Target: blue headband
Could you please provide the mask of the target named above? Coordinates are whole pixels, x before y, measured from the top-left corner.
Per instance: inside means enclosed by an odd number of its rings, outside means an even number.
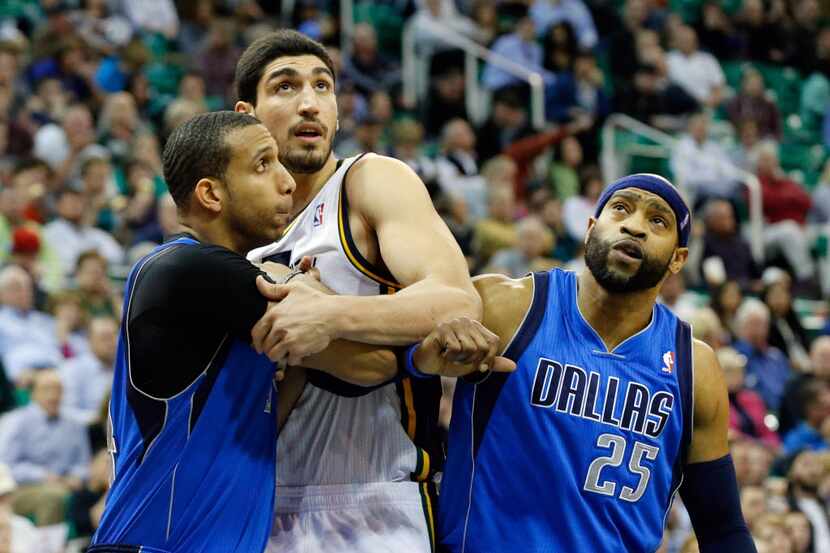
[[[598,201],[594,217],[599,217],[606,203],[619,190],[629,188],[638,188],[656,194],[666,201],[674,212],[676,218],[679,243],[679,247],[687,247],[691,226],[691,216],[689,208],[673,184],[665,178],[658,175],[646,173],[640,173],[623,177],[608,186],[603,192]]]

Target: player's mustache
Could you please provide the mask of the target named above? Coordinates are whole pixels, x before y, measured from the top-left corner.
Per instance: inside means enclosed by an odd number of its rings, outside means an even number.
[[[298,129],[303,126],[308,125],[313,125],[319,127],[320,131],[323,136],[328,136],[328,127],[317,119],[305,119],[289,128],[289,135],[295,135]]]

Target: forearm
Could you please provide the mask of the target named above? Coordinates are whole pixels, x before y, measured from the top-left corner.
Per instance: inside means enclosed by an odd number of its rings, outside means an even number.
[[[395,353],[390,349],[341,339],[333,341],[326,349],[316,354],[304,358],[302,363],[305,367],[325,372],[338,379],[349,383],[361,386],[372,386],[389,381],[396,376],[398,369]]]
[[[464,317],[480,321],[482,311],[481,300],[472,288],[468,291],[462,288],[436,283],[426,279],[393,295],[375,296],[338,296],[335,301],[335,316],[336,334],[338,338],[369,344],[388,345],[408,345],[422,340],[441,322],[453,318]]]

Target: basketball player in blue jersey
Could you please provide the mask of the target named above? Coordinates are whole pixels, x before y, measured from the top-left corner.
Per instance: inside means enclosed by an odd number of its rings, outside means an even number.
[[[294,31],[282,30],[253,41],[238,61],[236,75],[238,97],[236,110],[254,115],[267,127],[278,144],[281,161],[297,183],[289,227],[276,243],[250,252],[249,259],[257,262],[273,260],[295,267],[305,255],[314,258],[324,284],[338,295],[326,295],[294,280],[275,291],[263,289],[277,304],[253,330],[254,346],[277,361],[306,366],[306,358],[337,338],[378,345],[404,346],[423,340],[443,319],[481,317],[481,303],[470,280],[466,260],[446,226],[436,212],[423,183],[407,165],[392,158],[371,154],[340,160],[331,153],[337,125],[336,74],[324,46]],[[444,457],[437,422],[441,386],[439,380],[398,379],[370,389],[351,386],[315,371],[308,371],[308,382],[281,432],[277,450],[277,515],[268,551],[276,553],[369,553],[395,551],[429,553],[434,547],[435,476]],[[475,364],[485,356],[468,356],[461,349],[454,360]]]
[[[742,517],[734,469],[727,447],[728,399],[720,368],[710,347],[691,337],[690,327],[655,301],[664,279],[679,272],[686,261],[691,212],[672,184],[657,175],[637,174],[616,181],[602,194],[585,239],[587,269],[578,275],[558,269],[517,280],[488,275],[475,281],[484,305],[484,324],[500,337],[503,354],[519,365],[514,373],[490,375],[476,383],[460,379],[455,392],[447,460],[440,491],[439,532],[442,545],[451,553],[589,553],[608,552],[651,553],[659,547],[671,502],[678,489],[690,516],[703,553],[748,553],[756,550]],[[417,346],[409,351],[409,368],[434,367],[435,356],[423,358]]]
[[[265,548],[273,519],[276,427],[275,364],[252,348],[250,331],[270,306],[257,290],[256,278],[264,273],[244,258],[246,251],[273,241],[287,225],[295,183],[279,161],[276,143],[266,128],[253,117],[229,111],[199,115],[179,127],[169,139],[164,152],[164,175],[177,206],[183,233],[159,247],[136,264],[128,279],[109,416],[109,446],[114,459],[114,479],[99,527],[88,550],[93,553],[259,553]],[[369,385],[384,381],[397,372],[394,352],[336,340],[325,350],[304,362],[356,384]],[[361,360],[358,365],[341,363],[344,358]]]

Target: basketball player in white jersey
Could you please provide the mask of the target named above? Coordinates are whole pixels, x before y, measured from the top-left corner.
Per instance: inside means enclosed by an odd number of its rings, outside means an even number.
[[[295,179],[293,220],[278,243],[250,252],[252,262],[272,261],[295,267],[303,257],[312,256],[324,284],[339,296],[325,295],[295,280],[282,287],[283,300],[269,315],[279,330],[269,334],[253,329],[254,345],[274,359],[297,365],[336,338],[379,345],[403,346],[418,342],[443,321],[459,317],[479,319],[482,305],[471,283],[465,259],[446,226],[435,211],[423,183],[403,162],[372,154],[338,161],[331,152],[337,121],[334,68],[323,46],[296,32],[283,30],[258,39],[246,49],[236,67],[238,110],[257,116],[277,140],[281,161]],[[437,432],[437,415],[441,389],[439,379],[404,378],[372,388],[354,387],[318,372],[308,371],[308,382],[282,430],[278,444],[277,505],[269,551],[279,552],[424,553],[434,550],[435,473],[443,460]]]

